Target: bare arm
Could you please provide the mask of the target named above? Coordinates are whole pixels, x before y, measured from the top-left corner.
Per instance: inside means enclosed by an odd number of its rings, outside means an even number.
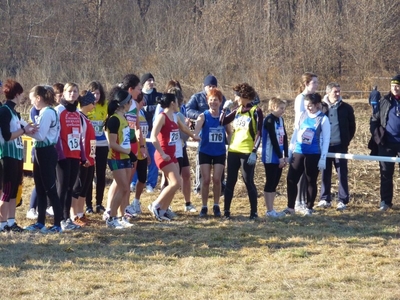
[[[196,141],[200,140],[200,138],[192,133],[188,126],[183,122],[182,122],[180,118],[177,118],[179,129],[183,132],[190,136],[193,140],[198,140]]]
[[[205,120],[204,114],[203,113],[199,115],[196,121],[196,123],[195,128],[193,134],[194,132],[194,135],[198,136],[204,124]]]
[[[120,146],[117,142],[118,134],[113,133],[109,133],[108,132],[107,137],[109,144],[110,148],[116,151],[121,153],[128,154],[130,153],[130,149],[126,149]]]
[[[158,134],[160,133],[161,129],[165,124],[165,115],[163,114],[159,114],[156,118],[154,122],[150,137],[152,143],[156,149],[164,159],[166,155],[161,146],[157,138]]]

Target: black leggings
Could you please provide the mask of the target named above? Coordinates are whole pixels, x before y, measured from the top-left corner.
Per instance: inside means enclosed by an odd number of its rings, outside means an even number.
[[[319,172],[318,167],[318,162],[320,158],[320,154],[305,154],[293,153],[293,160],[289,167],[287,178],[287,187],[288,207],[294,209],[298,189],[297,184],[302,176],[303,172],[307,182],[307,208],[312,209],[314,205],[314,203],[317,193],[317,181]]]
[[[140,182],[145,184],[147,179],[147,159],[142,159],[144,160],[139,160],[137,161],[136,172],[139,183]]]
[[[257,191],[256,187],[254,183],[254,177],[255,165],[249,165],[247,161],[250,154],[244,154],[232,152],[228,152],[227,159],[227,178],[226,185],[224,193],[224,211],[230,211],[231,202],[233,197],[233,193],[238,177],[238,173],[240,168],[242,174],[242,178],[246,186],[247,191],[249,196],[250,208],[251,209],[250,213],[252,214],[257,213]]]
[[[59,161],[56,168],[57,180],[57,189],[59,197],[60,197],[61,205],[63,207],[63,211],[64,221],[70,217],[70,211],[72,199],[72,191],[77,177],[79,172],[79,168],[80,160],[73,158],[67,158]]]
[[[96,157],[95,159],[96,163],[94,167],[96,176],[96,205],[102,205],[106,183],[106,177],[107,157],[109,149],[108,146],[97,146],[96,149]],[[92,208],[93,188],[93,180],[92,180],[86,194],[86,206]]]
[[[33,171],[35,185],[37,197],[38,215],[38,222],[44,225],[46,216],[46,209],[48,204],[48,200],[53,207],[54,215],[54,225],[59,226],[62,218],[62,208],[60,199],[57,192],[56,183],[56,168],[58,156],[57,157],[57,152],[54,146],[47,146],[49,147],[35,148]]]

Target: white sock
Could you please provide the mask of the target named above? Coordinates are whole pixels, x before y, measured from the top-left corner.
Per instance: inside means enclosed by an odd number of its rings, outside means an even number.
[[[9,218],[7,221],[7,224],[10,228],[13,224],[14,226],[15,220],[15,218]]]
[[[140,203],[139,199],[134,198],[133,203],[134,204],[139,204]]]
[[[77,216],[78,218],[82,218],[84,214],[82,213],[77,213]]]
[[[0,228],[2,231],[7,224],[7,221],[3,221],[5,222],[0,222]]]

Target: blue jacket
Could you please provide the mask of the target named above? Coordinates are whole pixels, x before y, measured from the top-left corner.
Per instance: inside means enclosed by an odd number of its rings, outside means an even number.
[[[196,120],[200,114],[209,109],[209,108],[206,97],[206,93],[207,92],[203,91],[202,92],[194,93],[189,100],[186,105],[186,115],[189,119]],[[221,110],[226,100],[224,96],[223,97],[223,101],[221,105]]]
[[[149,128],[148,133],[148,137],[150,137],[150,133],[152,129],[153,125],[153,119],[155,111],[157,105],[156,98],[162,96],[162,94],[160,93],[154,88],[151,94],[147,94],[143,93],[143,98],[146,104],[143,108],[147,123],[148,123]]]

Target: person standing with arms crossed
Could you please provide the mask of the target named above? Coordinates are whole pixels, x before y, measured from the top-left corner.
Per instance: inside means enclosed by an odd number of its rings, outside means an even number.
[[[326,95],[322,101],[328,105],[329,110],[325,113],[329,119],[331,127],[330,142],[328,152],[335,153],[348,153],[348,149],[350,142],[354,136],[356,129],[356,125],[354,111],[351,105],[342,101],[340,94],[340,85],[337,83],[329,83],[326,88]],[[320,195],[320,201],[317,206],[325,208],[331,207],[331,193],[332,167],[333,164],[338,175],[339,185],[337,210],[341,211],[345,210],[349,201],[348,172],[347,159],[332,158],[328,157],[326,160],[326,168],[322,173],[322,179]]]
[[[370,123],[370,131],[374,138],[375,143],[378,144],[378,155],[392,157],[400,156],[400,73],[391,79],[390,84],[390,93],[382,97],[379,102],[377,111],[372,115]],[[386,211],[393,206],[393,179],[395,163],[382,161],[379,163],[380,167],[380,195],[381,199],[379,211]]]

